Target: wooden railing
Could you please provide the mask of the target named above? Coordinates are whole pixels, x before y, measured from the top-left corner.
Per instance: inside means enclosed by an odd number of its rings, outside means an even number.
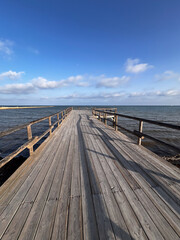
[[[28,147],[29,151],[30,156],[33,154],[34,150],[33,151],[33,146],[37,143],[45,136],[49,133],[49,137],[52,133],[52,129],[55,127],[56,123],[58,128],[63,121],[68,115],[71,112],[72,108],[73,107],[69,107],[69,108],[51,115],[38,119],[22,125],[14,127],[8,130],[1,132],[0,133],[0,138],[1,138],[10,134],[18,131],[22,129],[27,128],[27,133],[28,141],[21,146],[16,150],[4,158],[0,161],[0,167],[4,166],[7,163],[16,156]],[[45,120],[48,119],[49,123],[49,127],[44,133],[39,136],[35,136],[33,137],[31,126],[35,124],[43,121]],[[57,121],[56,121],[52,124],[51,120],[53,116],[57,116]]]
[[[180,130],[180,126],[166,123],[161,122],[142,118],[135,117],[118,113],[116,108],[114,111],[109,111],[109,109],[95,109],[95,107],[92,111],[92,114],[97,117],[100,121],[104,121],[104,122],[107,126],[107,121],[109,121],[113,123],[113,127],[117,132],[118,128],[123,130],[138,137],[138,145],[141,145],[142,139],[147,138],[158,143],[166,146],[170,148],[171,148],[179,153],[180,153],[180,148],[169,144],[161,140],[160,140],[148,135],[148,134],[143,133],[143,122],[147,122],[147,123],[156,125],[160,126],[177,130]],[[118,117],[120,117],[135,120],[139,122],[139,131],[133,130],[135,131],[132,131],[119,125],[118,122]]]

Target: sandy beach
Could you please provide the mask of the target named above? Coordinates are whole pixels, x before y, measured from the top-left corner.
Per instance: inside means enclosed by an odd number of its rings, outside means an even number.
[[[44,108],[55,107],[53,106],[31,106],[25,107],[27,106],[19,107],[21,106],[18,106],[14,107],[0,107],[0,110],[14,109],[22,109],[35,108]]]

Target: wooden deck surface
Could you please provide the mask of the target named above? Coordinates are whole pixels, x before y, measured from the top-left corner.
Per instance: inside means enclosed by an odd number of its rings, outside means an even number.
[[[26,161],[7,181],[0,189],[0,239],[14,240],[19,239],[23,240],[70,239],[89,239],[94,240],[103,239],[164,239],[173,240],[180,239],[180,173],[179,169],[134,143],[128,138],[119,132],[115,132],[112,128],[107,127],[92,116],[90,111],[72,110],[67,119],[51,138],[45,144],[43,150]]]

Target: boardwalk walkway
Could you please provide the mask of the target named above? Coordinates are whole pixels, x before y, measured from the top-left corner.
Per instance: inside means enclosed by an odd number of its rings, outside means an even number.
[[[142,146],[138,146],[125,136],[107,127],[92,116],[90,111],[78,111],[72,110],[67,119],[51,138],[45,144],[43,150],[26,161],[8,180],[0,189],[0,239],[44,240],[49,239],[78,239],[89,239],[93,240],[100,239],[159,239],[180,239],[180,170],[147,151]]]

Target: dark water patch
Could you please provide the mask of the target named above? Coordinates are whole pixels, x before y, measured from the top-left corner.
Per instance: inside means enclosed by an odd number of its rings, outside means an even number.
[[[27,158],[28,157],[28,152],[29,151],[25,150],[23,151],[23,155],[18,155],[18,156],[14,158],[9,162],[1,168],[0,169],[0,186],[17,170],[24,162]],[[23,157],[26,155],[27,157]]]

